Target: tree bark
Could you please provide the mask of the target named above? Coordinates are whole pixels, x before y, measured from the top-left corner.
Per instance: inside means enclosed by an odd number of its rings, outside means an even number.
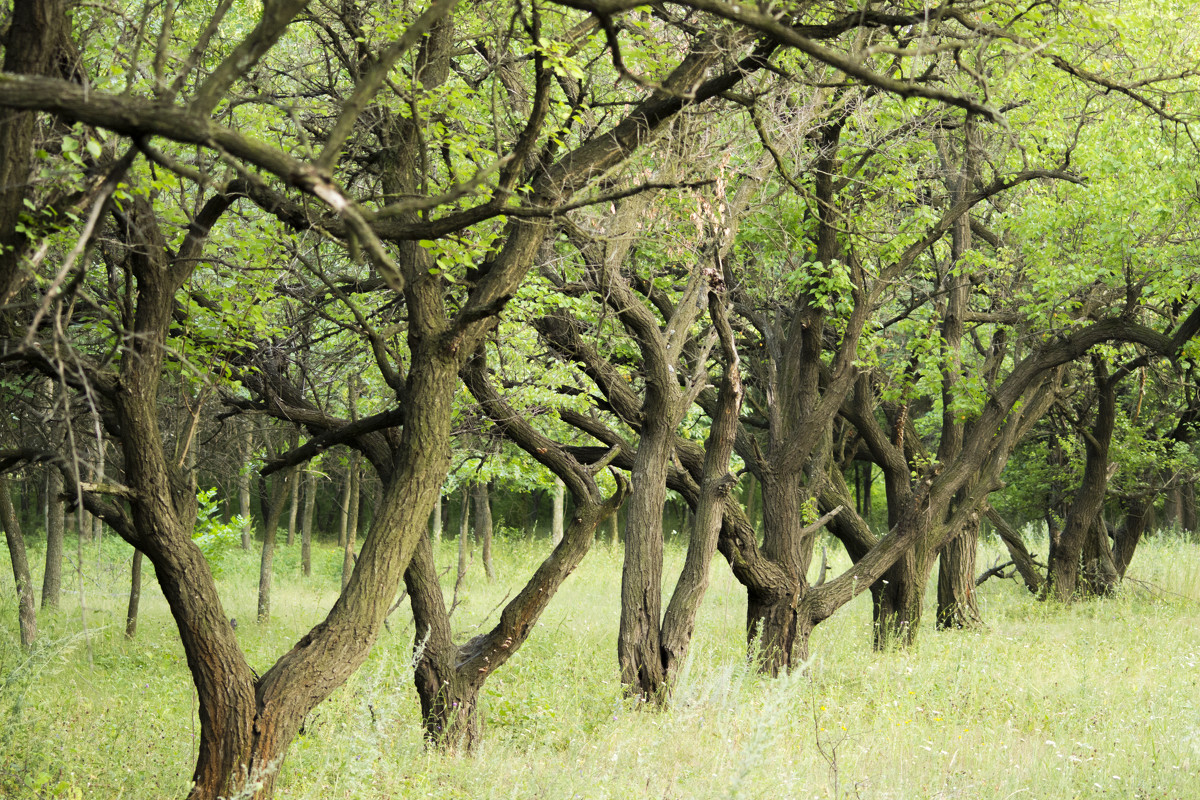
[[[1014,564],[1026,587],[1033,594],[1038,594],[1042,584],[1042,578],[1037,566],[1018,532],[1014,529],[989,505],[984,512],[993,525],[998,535],[1004,543]]]
[[[1107,490],[1109,474],[1109,449],[1116,421],[1116,401],[1114,385],[1101,358],[1097,356],[1093,358],[1093,375],[1096,388],[1096,411],[1091,430],[1083,432],[1085,444],[1085,463],[1083,476],[1068,509],[1064,526],[1049,564],[1048,583],[1050,591],[1056,599],[1066,603],[1072,601],[1077,593],[1081,561],[1089,532],[1098,520]]]
[[[937,627],[941,629],[962,629],[976,627],[982,623],[975,592],[977,554],[978,550],[979,520],[975,516],[964,526],[959,534],[946,543],[940,554],[938,585]]]
[[[48,496],[47,533],[47,545],[42,590],[41,604],[43,608],[55,609],[59,607],[61,596],[62,568],[64,544],[65,510],[62,498],[63,492],[63,480],[62,475],[57,468],[52,466],[47,471]]]
[[[37,632],[34,592],[29,569],[24,539],[11,498],[8,479],[0,477],[0,524],[4,529],[11,561],[18,602],[18,615],[21,646],[28,651],[33,646]]]
[[[291,491],[291,487],[296,475],[295,469],[289,469],[282,479],[277,481],[273,491],[268,490],[265,478],[260,478],[260,493],[262,500],[262,510],[265,526],[260,565],[260,576],[258,593],[257,618],[258,623],[267,623],[270,618],[270,602],[273,572],[273,561],[277,535],[284,505]]]
[[[474,515],[474,540],[481,545],[481,552],[483,565],[488,582],[495,582],[495,570],[492,556],[493,522],[488,486],[487,482],[479,481],[472,483],[471,488],[473,497]]]
[[[1125,508],[1125,519],[1117,534],[1112,553],[1115,568],[1119,576],[1123,579],[1137,547],[1148,525],[1148,520],[1152,510],[1152,504],[1146,498],[1137,498],[1130,501]]]
[[[346,518],[345,544],[343,551],[342,577],[341,582],[343,590],[348,583],[354,568],[356,556],[358,522],[361,499],[361,473],[360,456],[356,451],[351,457],[349,481],[348,501],[345,514]]]
[[[554,548],[561,542],[564,534],[565,485],[560,478],[556,478],[554,483],[551,528],[551,544]]]
[[[307,470],[305,476],[304,503],[301,524],[301,566],[302,572],[305,577],[311,576],[311,557],[312,535],[316,495],[318,483],[316,470]]]
[[[135,548],[132,562],[130,591],[128,600],[125,631],[125,636],[130,639],[134,638],[136,634],[142,584],[142,569],[143,553]]]
[[[253,451],[253,433],[248,422],[243,422],[241,426],[241,446],[240,450],[241,462],[237,480],[238,486],[239,514],[244,521],[241,533],[242,548],[248,552],[251,548],[253,533],[253,517],[251,507],[250,477],[251,473],[251,459]]]
[[[286,541],[287,546],[292,547],[295,543],[295,537],[299,513],[300,489],[302,481],[295,479],[292,483],[292,487],[289,504],[288,530]]]
[[[435,504],[431,516],[431,538],[434,545],[440,545],[443,534],[443,499],[439,496],[438,500]]]

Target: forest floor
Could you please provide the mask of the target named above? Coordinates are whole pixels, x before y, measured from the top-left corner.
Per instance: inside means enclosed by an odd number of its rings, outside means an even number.
[[[686,672],[667,713],[647,712],[622,697],[615,660],[620,554],[600,542],[558,595],[525,646],[483,688],[484,742],[474,755],[445,755],[423,747],[411,675],[412,624],[405,603],[393,615],[366,665],[310,716],[283,764],[278,796],[289,798],[861,798],[1194,798],[1200,796],[1200,544],[1166,536],[1151,538],[1138,552],[1119,596],[1062,607],[1036,601],[1016,581],[991,579],[978,590],[985,627],[972,631],[935,632],[928,612],[915,649],[872,653],[869,596],[865,594],[814,632],[811,662],[787,677],[766,680],[745,665],[743,636],[745,596],[718,557]],[[74,543],[69,541],[63,610],[40,615],[38,647],[26,657],[17,646],[14,588],[5,551],[0,564],[0,797],[179,798],[186,794],[198,733],[194,695],[175,628],[148,567],[136,639],[123,636],[131,550],[112,536],[85,544],[82,580],[76,572]],[[225,558],[219,583],[252,665],[261,673],[325,612],[335,596],[342,555],[331,547],[315,548],[313,576],[300,577],[298,544],[277,553],[273,620],[255,624],[257,554],[235,551]],[[546,541],[498,541],[498,582],[488,585],[476,557],[454,622],[464,638],[481,629],[533,569]],[[453,540],[439,550],[439,564],[454,564]],[[679,568],[681,552],[670,550],[671,567]],[[982,553],[981,570],[996,556]]]

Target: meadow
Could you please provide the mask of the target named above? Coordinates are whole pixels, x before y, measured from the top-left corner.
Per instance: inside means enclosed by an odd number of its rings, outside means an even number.
[[[1200,545],[1177,536],[1157,536],[1139,550],[1120,595],[1067,607],[1037,602],[1016,581],[991,579],[979,589],[985,628],[938,633],[927,618],[915,649],[872,653],[869,596],[863,595],[814,632],[811,662],[786,677],[760,677],[744,657],[745,595],[718,558],[688,666],[667,713],[649,712],[623,697],[615,665],[620,553],[600,542],[555,599],[528,643],[483,689],[484,744],[473,754],[446,755],[423,746],[411,676],[412,623],[402,603],[362,669],[309,717],[282,766],[279,796],[289,798],[1023,798],[1192,798],[1200,796]],[[13,584],[6,554],[0,558],[0,797],[181,798],[187,790],[198,732],[193,691],[173,622],[148,568],[136,639],[123,636],[131,550],[111,536],[85,545],[82,576],[75,571],[76,549],[69,542],[63,609],[39,615],[39,641],[30,655],[18,648]],[[258,554],[234,550],[223,559],[220,578],[224,600],[253,666],[261,672],[321,617],[335,597],[342,554],[331,547],[315,548],[313,576],[301,577],[298,545],[278,552],[271,622],[254,623]],[[464,638],[486,625],[548,546],[544,540],[513,539],[497,545],[498,581],[489,585],[476,558],[454,620]],[[439,549],[439,564],[454,564],[454,541]],[[671,550],[671,563],[677,570],[683,553]]]

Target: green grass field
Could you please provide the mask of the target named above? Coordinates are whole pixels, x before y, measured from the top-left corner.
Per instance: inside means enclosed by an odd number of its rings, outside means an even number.
[[[743,637],[745,598],[723,562],[718,558],[687,670],[667,713],[641,711],[622,698],[615,663],[620,554],[599,543],[554,601],[525,647],[484,686],[484,742],[473,756],[446,756],[423,747],[410,675],[411,621],[401,605],[362,670],[311,715],[283,765],[278,797],[292,798],[1015,798],[1200,798],[1200,545],[1158,537],[1139,550],[1121,595],[1065,608],[1036,602],[1014,581],[989,580],[979,591],[987,628],[968,632],[922,631],[916,649],[882,654],[871,652],[869,598],[864,595],[815,631],[809,666],[780,679],[763,679],[745,664]],[[191,682],[171,618],[148,570],[137,639],[123,637],[130,548],[111,536],[85,550],[82,617],[71,542],[63,610],[40,615],[38,647],[27,657],[17,645],[14,591],[6,552],[0,559],[0,797],[180,798],[187,789],[198,730]],[[311,579],[300,578],[297,546],[278,553],[272,623],[254,624],[258,555],[236,551],[224,560],[222,593],[252,665],[261,672],[322,615],[335,596],[341,553],[318,549]],[[455,621],[464,638],[474,633],[533,568],[545,541],[500,543],[497,584],[487,585],[477,558]],[[438,563],[453,564],[453,542],[446,542]]]

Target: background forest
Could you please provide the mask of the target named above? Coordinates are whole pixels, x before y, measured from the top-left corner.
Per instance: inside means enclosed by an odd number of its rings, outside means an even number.
[[[778,796],[1191,797],[1200,787],[1196,512],[1199,331],[1200,22],[1190,2],[1034,0],[625,3],[611,0],[398,3],[188,0],[117,4],[0,0],[0,512],[13,578],[0,601],[0,793],[37,797]]]

